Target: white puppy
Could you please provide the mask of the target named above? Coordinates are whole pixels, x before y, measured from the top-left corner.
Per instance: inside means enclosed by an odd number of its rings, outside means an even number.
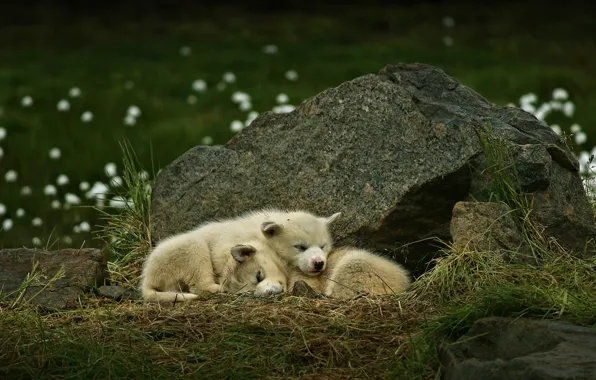
[[[367,250],[348,247],[343,247],[333,250],[328,257],[327,269],[319,277],[313,278],[291,268],[286,268],[289,279],[289,289],[292,289],[296,281],[303,280],[316,291],[322,293],[331,298],[350,299],[361,293],[366,293],[374,295],[381,294],[398,294],[404,292],[409,286],[411,281],[407,270],[395,261],[377,255]]]
[[[144,300],[163,301],[173,301],[182,296],[184,300],[194,299],[204,294],[237,291],[241,289],[262,291],[257,289],[257,284],[248,280],[256,279],[259,272],[261,281],[267,277],[268,284],[280,283],[283,292],[286,288],[285,276],[279,258],[285,259],[310,274],[317,274],[324,269],[326,256],[331,248],[331,240],[327,227],[340,213],[328,218],[323,218],[304,212],[287,212],[276,210],[264,210],[246,214],[236,218],[206,223],[193,230],[170,237],[160,242],[149,255],[144,265],[141,288]],[[250,260],[239,260],[249,248],[239,251],[233,248],[239,245],[251,246],[255,251],[245,255]],[[271,293],[278,285],[261,285],[264,293]],[[260,269],[252,271],[253,266]]]

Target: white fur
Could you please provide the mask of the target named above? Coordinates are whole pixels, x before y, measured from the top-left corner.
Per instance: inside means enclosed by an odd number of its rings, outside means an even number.
[[[344,247],[333,250],[328,257],[326,270],[317,278],[311,278],[289,267],[289,290],[293,288],[294,283],[299,280],[305,281],[316,291],[323,293],[331,298],[346,299],[352,298],[361,293],[376,294],[399,294],[406,290],[411,282],[408,272],[399,264],[390,259],[379,256],[366,250],[348,247]]]
[[[327,257],[332,248],[333,243],[328,227],[342,214],[338,212],[329,217],[318,217],[304,211],[283,212],[274,210],[267,212],[267,221],[262,224],[262,229],[265,236],[278,237],[277,239],[270,238],[270,243],[283,260],[291,266],[298,268],[306,275],[317,276],[325,269]]]
[[[324,260],[331,247],[331,240],[327,227],[340,213],[325,219],[306,212],[298,211],[263,210],[245,214],[236,218],[206,223],[193,230],[170,237],[160,242],[147,258],[143,270],[141,290],[145,301],[186,301],[205,295],[219,292],[254,291],[258,295],[267,295],[286,291],[286,278],[280,258],[316,274],[315,262]],[[234,254],[234,247],[242,244],[252,246],[255,252],[246,257],[250,259],[238,261],[242,255]],[[310,248],[315,246],[324,247],[308,257],[297,251],[296,245],[304,245]],[[259,283],[252,280],[260,270],[264,280]]]

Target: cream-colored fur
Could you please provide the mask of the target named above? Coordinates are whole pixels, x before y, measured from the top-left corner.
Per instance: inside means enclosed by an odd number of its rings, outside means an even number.
[[[254,289],[258,293],[260,288],[247,280],[256,276],[257,271],[251,274],[252,265],[246,264],[254,263],[266,273],[268,281],[279,282],[282,287],[281,292],[287,290],[285,278],[281,268],[283,264],[277,262],[281,258],[309,271],[319,273],[322,265],[314,265],[325,260],[332,244],[327,225],[338,217],[338,213],[329,218],[321,218],[306,212],[298,211],[263,210],[249,213],[236,218],[206,223],[193,230],[170,237],[159,243],[149,255],[144,265],[141,289],[144,299],[148,301],[183,301],[196,299],[203,295],[220,292],[250,291]],[[255,248],[256,253],[245,263],[239,263],[231,249],[240,244],[246,244]],[[271,286],[265,287],[264,293],[272,293]]]
[[[281,293],[287,288],[287,278],[284,271],[284,264],[276,253],[267,245],[259,241],[253,241],[243,244],[231,245],[227,247],[228,255],[224,264],[222,257],[217,277],[218,283],[201,287],[205,283],[200,276],[204,274],[203,268],[207,265],[201,255],[192,253],[194,248],[200,248],[191,243],[186,246],[178,245],[174,250],[162,250],[151,256],[145,267],[142,288],[143,299],[148,302],[177,302],[194,300],[209,294],[219,292],[231,293],[253,291],[258,296],[266,296]],[[221,244],[221,250],[227,249]]]
[[[269,237],[270,244],[285,262],[292,267],[297,268],[306,275],[317,276],[325,270],[327,257],[332,248],[333,242],[328,227],[342,214],[338,212],[327,218],[323,217],[317,217],[307,212],[301,211],[288,212],[270,211],[267,215],[267,221],[262,224],[263,233]]]
[[[292,268],[286,268],[289,274],[290,291],[296,281],[303,280],[316,291],[322,293],[331,298],[350,299],[361,293],[375,294],[400,294],[409,287],[411,281],[408,272],[399,264],[387,258],[382,257],[366,250],[349,247],[343,247],[334,250],[329,254],[327,262],[327,269],[316,278],[306,276]]]

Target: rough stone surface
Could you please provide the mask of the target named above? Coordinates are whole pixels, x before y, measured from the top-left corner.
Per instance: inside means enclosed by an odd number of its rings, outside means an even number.
[[[543,320],[515,319],[496,317],[478,319],[465,336],[452,345],[445,345],[440,349],[445,379],[470,380],[519,380],[596,380],[596,329]]]
[[[470,250],[484,251],[495,250],[521,251],[523,252],[527,251],[524,239],[515,223],[511,213],[511,209],[506,205],[502,203],[486,202],[462,202],[455,203],[450,227],[450,231],[453,241],[454,248],[460,250],[466,248]]]
[[[76,308],[79,303],[79,297],[90,288],[103,283],[108,274],[105,259],[101,251],[97,249],[66,249],[55,251],[47,251],[21,248],[0,250],[0,284],[1,294],[13,299],[19,295],[19,290],[29,274],[34,273],[30,278],[35,278],[25,290],[23,298],[37,305],[50,309]],[[52,282],[51,280],[63,267],[63,275]],[[34,264],[37,263],[37,270],[33,272]]]
[[[121,286],[113,285],[103,285],[98,288],[97,292],[100,296],[116,300],[136,300],[141,299],[141,295],[139,290],[135,289],[127,288]]]
[[[213,219],[231,217],[248,211],[265,207],[303,209],[322,215],[330,215],[340,210],[344,214],[331,229],[337,244],[363,247],[390,254],[406,253],[397,249],[408,243],[405,265],[411,269],[418,268],[437,252],[436,243],[425,238],[436,237],[446,240],[451,238],[449,230],[453,206],[473,193],[476,200],[488,201],[491,193],[482,180],[484,151],[479,135],[489,125],[494,137],[505,140],[513,152],[525,191],[534,192],[536,210],[532,215],[550,235],[559,238],[564,246],[583,247],[587,237],[594,236],[594,219],[581,183],[577,162],[558,136],[545,124],[520,108],[496,106],[439,69],[421,64],[388,65],[377,74],[364,75],[318,94],[287,114],[263,113],[248,127],[222,147],[198,146],[189,150],[161,171],[155,180],[152,196],[152,236],[156,241]]]
[[[321,298],[321,294],[317,293],[313,288],[304,281],[300,280],[295,282],[293,287],[292,290],[292,296],[311,298]]]

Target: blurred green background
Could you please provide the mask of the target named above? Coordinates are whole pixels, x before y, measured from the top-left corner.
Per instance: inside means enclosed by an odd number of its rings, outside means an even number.
[[[197,143],[225,144],[235,133],[230,127],[235,120],[245,123],[251,111],[260,113],[278,106],[278,94],[287,94],[287,103],[294,106],[324,90],[361,75],[378,71],[387,63],[420,62],[437,66],[497,104],[519,103],[521,95],[535,93],[539,104],[550,100],[554,88],[564,88],[575,108],[572,118],[553,112],[546,121],[568,131],[575,122],[589,137],[578,150],[591,150],[596,124],[596,24],[593,5],[568,2],[470,5],[433,1],[393,5],[325,7],[310,5],[307,10],[285,9],[274,10],[245,6],[160,6],[140,8],[133,4],[75,11],[45,3],[2,11],[0,41],[0,248],[37,245],[57,247],[101,246],[101,242],[93,238],[93,230],[102,223],[93,199],[87,199],[79,183],[110,183],[105,164],[115,163],[121,176],[122,154],[119,143],[127,138],[150,176]],[[231,99],[238,90],[250,96],[250,109],[242,109]],[[127,119],[135,125],[127,125],[125,119],[130,106],[138,107],[141,115]],[[82,204],[68,207],[67,192],[78,197]],[[50,184],[56,187],[56,194],[44,195],[44,188]],[[192,87],[196,80],[204,80],[206,91]],[[61,158],[51,159],[50,149],[59,148]],[[68,110],[58,110],[60,100],[68,101]],[[67,175],[68,184],[58,185],[58,176]],[[92,112],[92,121],[82,121],[86,112]]]

